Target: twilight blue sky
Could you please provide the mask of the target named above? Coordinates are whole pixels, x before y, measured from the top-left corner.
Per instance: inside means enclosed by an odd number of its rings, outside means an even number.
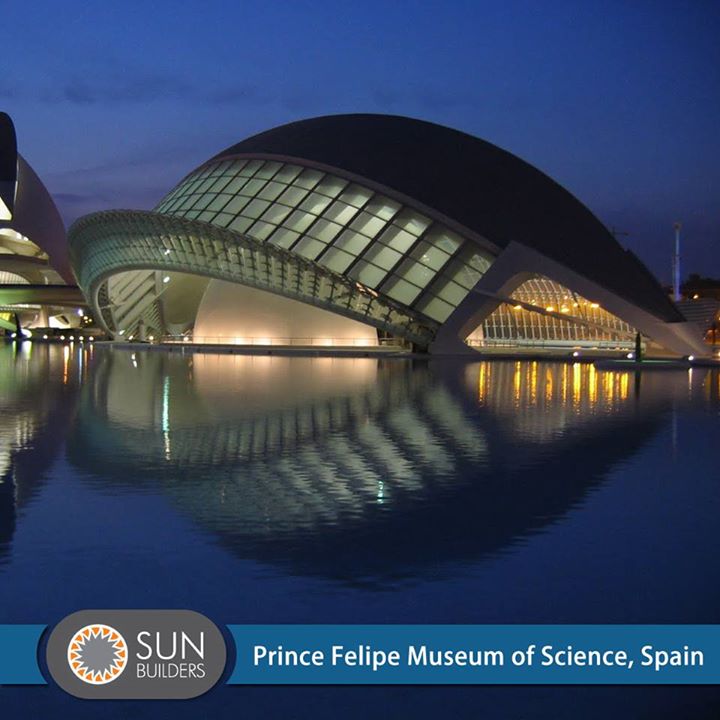
[[[384,112],[408,115],[452,126],[491,141],[541,168],[587,204],[606,224],[630,233],[620,241],[634,250],[664,281],[669,281],[673,220],[684,222],[684,271],[720,275],[720,2],[645,0],[374,1],[126,0],[122,3],[36,0],[2,2],[3,43],[0,106],[15,118],[21,151],[47,183],[68,223],[86,212],[113,207],[151,208],[181,176],[211,155],[250,134],[303,117],[342,112]]]

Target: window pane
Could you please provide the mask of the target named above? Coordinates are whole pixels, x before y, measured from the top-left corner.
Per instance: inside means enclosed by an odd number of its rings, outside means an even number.
[[[269,181],[266,185],[260,192],[258,196],[263,199],[270,200],[275,200],[285,188],[286,186],[280,183],[273,181]]]
[[[280,247],[288,248],[300,237],[300,233],[280,227],[272,235],[269,242]]]
[[[389,269],[392,267],[401,259],[402,255],[396,251],[378,244],[374,244],[366,252],[363,257],[364,260],[370,261],[381,267]]]
[[[281,165],[279,162],[269,161],[265,162],[261,169],[255,174],[257,178],[269,179],[278,171]]]
[[[354,259],[353,256],[345,252],[334,247],[330,247],[325,253],[319,261],[319,263],[337,272],[342,273],[347,269]]]
[[[444,228],[441,227],[433,229],[427,233],[425,239],[433,245],[443,250],[449,254],[453,254],[460,246],[463,242],[462,238],[456,234]]]
[[[230,196],[221,194],[215,196],[212,201],[207,208],[209,210],[217,211],[222,209],[227,202],[231,199]]]
[[[431,221],[424,216],[414,211],[407,209],[403,209],[393,221],[393,223],[405,230],[417,236],[421,235],[429,226]]]
[[[432,298],[427,300],[424,299],[418,306],[418,310],[436,321],[443,322],[448,318],[454,308],[444,301],[437,298]]]
[[[371,237],[375,237],[385,225],[385,221],[368,213],[363,210],[350,225],[351,228]]]
[[[404,304],[409,305],[413,302],[421,291],[421,289],[411,284],[404,280],[397,278],[393,278],[388,282],[383,290],[383,293]]]
[[[371,287],[376,287],[386,275],[386,271],[368,263],[361,261],[353,268],[350,274],[362,283]]]
[[[436,295],[449,303],[454,307],[460,304],[467,294],[467,290],[449,279],[444,286],[439,290],[435,291]]]
[[[250,218],[237,217],[230,225],[229,228],[230,229],[240,233],[244,233],[252,223],[254,221]]]
[[[406,260],[400,267],[397,272],[398,275],[421,287],[425,287],[427,283],[435,277],[436,273],[430,269],[418,263],[411,260]]]
[[[379,240],[402,253],[406,253],[418,239],[415,236],[392,225],[385,230]]]
[[[246,196],[255,197],[265,184],[266,180],[256,179],[252,179],[247,182],[247,184],[242,188],[241,193]]]
[[[295,181],[295,184],[308,189],[312,189],[319,181],[323,177],[323,173],[316,170],[305,168]]]
[[[285,206],[274,204],[272,204],[265,212],[262,216],[262,219],[274,224],[280,224],[285,217],[291,212],[291,209]]]
[[[324,242],[324,243],[328,243],[343,229],[340,225],[321,219],[312,226],[309,232],[311,236]]]
[[[388,198],[377,195],[370,200],[364,209],[368,212],[385,220],[389,220],[397,213],[401,206],[400,204]]]
[[[328,175],[326,175],[320,183],[316,186],[315,191],[331,197],[335,197],[348,185],[347,181]]]
[[[209,188],[208,192],[215,193],[222,191],[228,184],[231,178],[224,176],[222,176],[215,179],[213,183]]]
[[[298,187],[290,187],[281,194],[278,199],[278,202],[285,204],[292,207],[296,207],[308,193],[306,189]]]
[[[373,192],[356,184],[350,184],[342,194],[339,199],[343,202],[347,203],[356,207],[362,206],[373,194]]]
[[[299,232],[304,232],[315,219],[315,217],[297,209],[288,217],[284,224],[286,226],[291,229],[295,230]]]
[[[212,220],[213,224],[222,227],[227,227],[230,222],[234,219],[234,216],[226,213],[220,213]]]
[[[250,202],[243,210],[243,215],[253,218],[257,218],[269,207],[270,203],[267,201],[256,199]]]
[[[432,268],[438,271],[450,259],[448,254],[424,241],[413,249],[411,256]]]
[[[230,201],[223,210],[234,215],[240,212],[242,208],[250,202],[249,198],[241,196],[234,196]]]
[[[315,239],[307,237],[303,237],[293,249],[293,252],[314,260],[325,247],[323,243]]]
[[[231,180],[225,188],[223,192],[230,194],[237,194],[240,190],[246,183],[248,181],[246,177],[238,176]]]
[[[257,239],[264,240],[275,230],[275,226],[269,223],[258,220],[248,229],[248,234]]]
[[[297,176],[301,171],[301,167],[294,165],[286,165],[275,175],[274,180],[288,184],[290,184]]]
[[[323,215],[324,218],[335,221],[343,225],[347,224],[357,213],[358,209],[354,207],[338,201],[337,201],[327,208]]]
[[[317,215],[321,214],[324,209],[328,206],[331,201],[328,197],[313,192],[300,204],[300,208],[305,211]]]
[[[250,160],[240,169],[239,174],[246,177],[249,177],[253,175],[259,170],[263,163],[263,161],[259,160]]]
[[[358,234],[351,230],[345,230],[334,244],[338,248],[346,250],[355,256],[359,255],[370,242],[370,239],[365,236]]]

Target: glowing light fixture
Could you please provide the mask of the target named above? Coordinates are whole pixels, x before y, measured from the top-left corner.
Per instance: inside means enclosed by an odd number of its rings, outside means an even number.
[[[165,276],[163,279],[163,283],[167,284],[170,280],[170,278],[169,276]]]

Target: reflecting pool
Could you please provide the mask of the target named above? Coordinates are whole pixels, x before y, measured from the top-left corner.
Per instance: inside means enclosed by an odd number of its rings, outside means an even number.
[[[53,623],[82,608],[190,608],[225,623],[717,623],[720,618],[719,451],[720,375],[716,369],[649,373],[604,372],[582,363],[429,361],[211,355],[26,343],[0,346],[0,623]],[[379,710],[389,717],[575,718],[580,717],[718,717],[718,689],[685,687],[219,687],[204,697],[188,703],[82,703],[53,688],[4,688],[0,696],[11,717],[51,717],[65,711],[80,717],[364,717]]]

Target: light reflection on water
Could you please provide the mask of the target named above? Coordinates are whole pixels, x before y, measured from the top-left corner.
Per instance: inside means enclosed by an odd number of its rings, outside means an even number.
[[[23,344],[0,346],[0,582],[2,622],[54,621],[67,612],[89,606],[190,607],[208,612],[221,622],[718,622],[717,519],[720,501],[716,478],[720,375],[717,370],[636,374],[599,371],[585,363],[424,361],[220,356]]]

